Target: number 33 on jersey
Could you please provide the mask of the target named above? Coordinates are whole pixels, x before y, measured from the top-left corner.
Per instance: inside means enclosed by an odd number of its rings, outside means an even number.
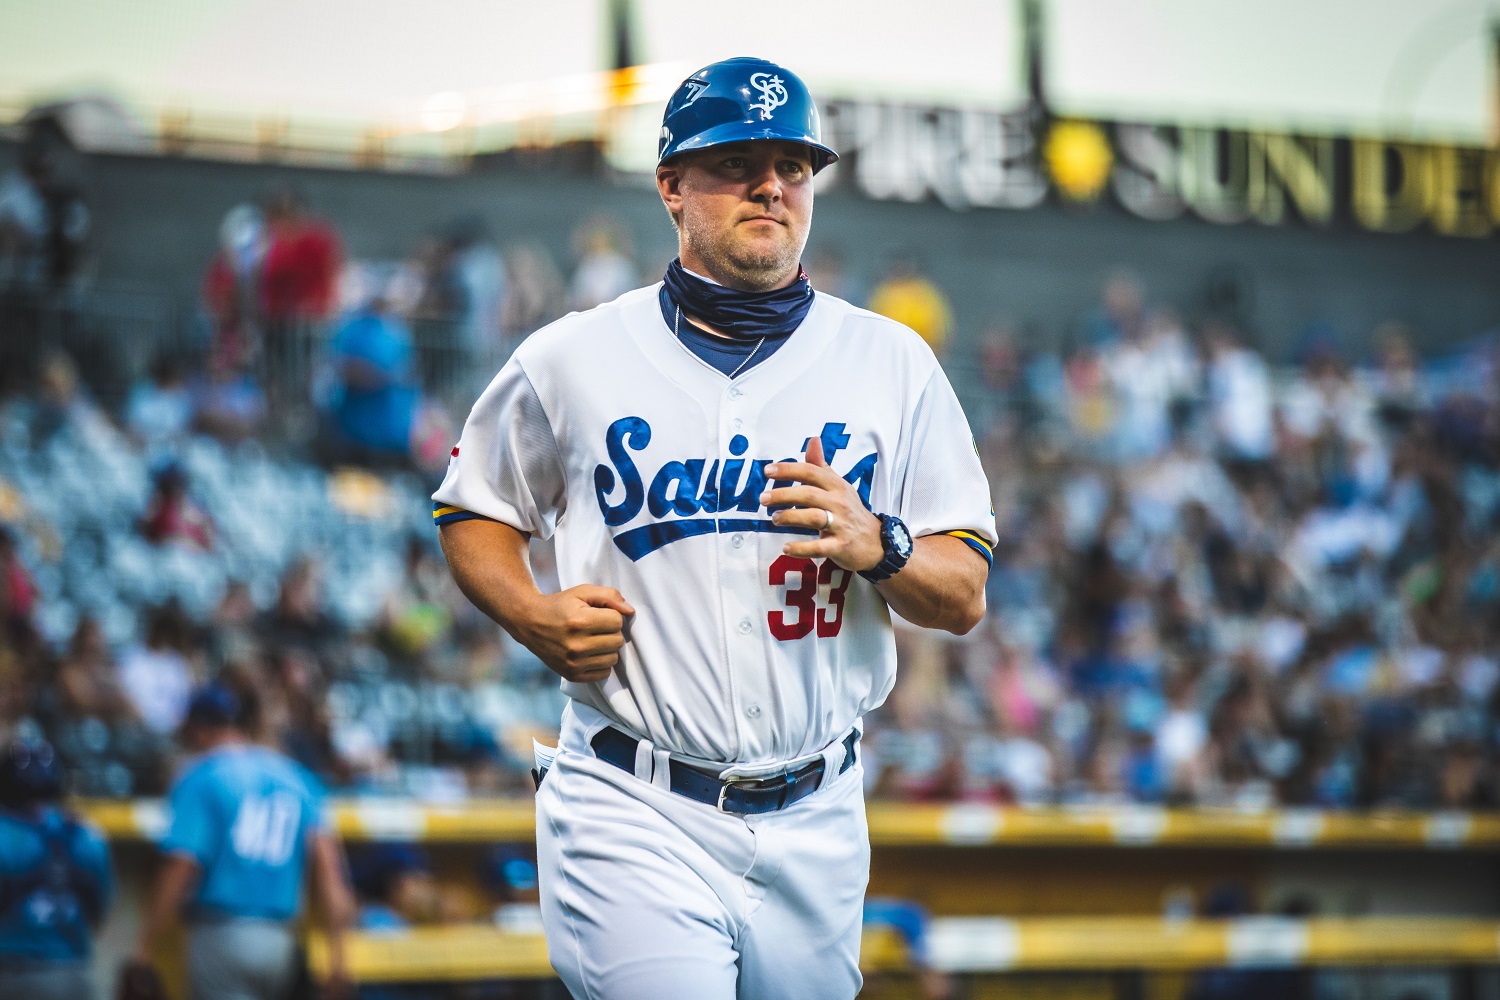
[[[800,459],[811,436],[820,437],[825,458],[872,510],[899,516],[915,535],[957,533],[987,560],[995,535],[986,482],[963,411],[929,348],[907,328],[821,293],[801,326],[773,356],[731,380],[693,356],[663,322],[654,287],[631,292],[607,306],[560,320],[525,341],[475,405],[434,503],[438,523],[475,516],[499,520],[554,544],[560,587],[593,584],[615,587],[637,608],[614,677],[602,684],[564,685],[566,692],[679,754],[711,761],[792,760],[827,745],[886,696],[894,680],[895,656],[887,609],[875,586],[829,561],[787,557],[781,549],[800,529],[777,526],[760,502],[767,464]]]

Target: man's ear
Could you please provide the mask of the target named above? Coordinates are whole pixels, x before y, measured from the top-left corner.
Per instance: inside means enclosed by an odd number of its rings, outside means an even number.
[[[660,196],[669,213],[676,215],[681,212],[682,200],[681,188],[682,172],[680,165],[675,163],[668,163],[658,166],[656,173],[656,180]]]

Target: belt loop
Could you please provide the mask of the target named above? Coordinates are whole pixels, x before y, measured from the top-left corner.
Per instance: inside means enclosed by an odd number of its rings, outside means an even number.
[[[654,765],[653,773],[650,778],[652,784],[667,791],[671,791],[671,781],[670,752],[666,750],[652,747],[651,751]],[[648,742],[646,746],[651,747]]]
[[[845,745],[842,738],[825,747],[821,753],[824,764],[823,772],[818,785],[820,790],[827,785],[839,775],[846,753]]]
[[[634,773],[638,779],[649,782],[653,780],[654,762],[654,745],[648,740],[642,739],[637,742],[634,765]]]

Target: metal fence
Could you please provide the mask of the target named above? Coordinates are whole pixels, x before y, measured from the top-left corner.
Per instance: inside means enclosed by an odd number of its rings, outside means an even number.
[[[84,385],[104,407],[115,411],[122,407],[132,384],[147,374],[152,359],[167,350],[190,360],[197,350],[183,328],[171,297],[158,291],[116,286],[98,286],[85,289],[58,289],[24,283],[0,287],[0,390],[13,391],[35,388],[47,372],[51,358],[66,355]]]

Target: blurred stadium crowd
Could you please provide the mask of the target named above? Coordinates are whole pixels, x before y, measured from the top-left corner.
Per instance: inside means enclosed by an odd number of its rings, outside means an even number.
[[[866,762],[877,795],[915,800],[1467,809],[1496,806],[1500,632],[1500,347],[1485,339],[1447,356],[1422,359],[1398,325],[1376,331],[1374,356],[1354,364],[1329,330],[1310,330],[1296,364],[1274,368],[1231,323],[1205,315],[1185,322],[1123,274],[1111,279],[1066,351],[1024,345],[1006,330],[956,331],[942,290],[908,261],[858,295],[828,257],[808,263],[815,284],[912,324],[940,352],[967,406],[991,479],[1000,537],[985,624],[963,640],[903,629],[900,681],[888,705],[867,721]],[[335,230],[286,193],[230,211],[203,282],[204,335],[167,353],[118,401],[89,388],[86,358],[26,322],[67,298],[66,233],[88,223],[82,204],[46,196],[45,165],[26,164],[0,188],[0,315],[12,328],[0,418],[0,738],[46,734],[68,764],[77,794],[159,795],[178,754],[173,740],[194,684],[213,678],[259,694],[258,736],[285,749],[340,790],[438,799],[526,792],[531,737],[553,730],[562,702],[554,677],[457,594],[438,553],[425,499],[469,402],[518,340],[567,309],[589,307],[653,277],[609,219],[582,225],[569,278],[533,243],[499,250],[478,221],[454,222],[397,263],[348,260]]]

